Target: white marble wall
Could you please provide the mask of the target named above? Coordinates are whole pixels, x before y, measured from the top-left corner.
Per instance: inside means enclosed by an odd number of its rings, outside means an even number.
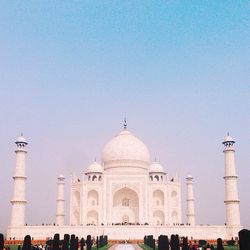
[[[101,180],[97,179],[93,181],[86,176],[85,180],[81,181],[74,177],[71,184],[70,213],[70,221],[69,225],[77,226],[81,225],[85,226],[92,223],[96,225],[110,225],[113,223],[117,223],[120,217],[120,222],[122,222],[123,213],[128,215],[130,218],[129,222],[136,223],[147,223],[150,225],[168,225],[179,224],[182,222],[181,209],[181,195],[180,182],[176,180],[175,181],[163,180],[156,181],[156,180],[151,181],[148,174],[136,174],[128,173],[124,174],[114,172],[103,174]],[[115,212],[114,203],[114,198],[117,192],[124,190],[131,190],[138,199],[138,208],[133,208],[134,212],[122,208]],[[162,192],[163,200],[163,204],[156,205],[156,200],[159,198],[154,198],[154,192],[157,191]],[[98,197],[98,202],[91,203],[91,193],[96,192]],[[92,215],[90,220],[88,215]]]
[[[75,234],[79,237],[85,237],[89,234],[95,237],[101,235],[108,235],[109,239],[118,240],[131,240],[133,239],[142,240],[145,235],[153,235],[156,239],[159,235],[164,234],[169,236],[172,234],[177,234],[180,236],[188,236],[189,239],[193,238],[194,239],[216,239],[220,237],[225,240],[229,240],[233,237],[238,237],[238,232],[243,228],[240,226],[233,226],[229,227],[223,226],[163,226],[156,227],[150,226],[99,226],[94,227],[88,226],[25,226],[23,227],[9,227],[7,233],[7,239],[15,237],[15,239],[23,239],[25,235],[29,234],[35,239],[45,239],[51,237],[56,233],[59,233],[61,238],[66,233]]]

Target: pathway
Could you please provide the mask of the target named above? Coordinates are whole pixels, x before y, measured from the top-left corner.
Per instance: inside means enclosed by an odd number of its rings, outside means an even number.
[[[117,244],[113,245],[110,249],[109,247],[109,250],[140,250],[143,249],[136,244],[131,245],[133,244]]]

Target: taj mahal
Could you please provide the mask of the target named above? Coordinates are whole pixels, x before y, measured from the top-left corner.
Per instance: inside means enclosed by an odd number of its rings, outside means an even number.
[[[186,181],[187,194],[186,198],[186,212],[184,217],[182,214],[181,197],[181,184],[178,177],[170,175],[159,162],[150,160],[149,150],[145,144],[128,130],[126,120],[123,129],[106,144],[102,152],[100,164],[96,160],[89,165],[80,177],[72,175],[70,180],[69,223],[65,225],[65,197],[64,193],[65,185],[65,178],[62,174],[58,176],[56,202],[57,208],[56,212],[55,225],[45,226],[29,226],[25,224],[25,216],[26,198],[25,194],[26,182],[25,165],[28,143],[22,134],[16,142],[16,166],[13,187],[13,193],[11,201],[12,207],[11,218],[7,233],[7,238],[22,239],[26,234],[30,234],[34,239],[44,239],[56,233],[62,234],[71,233],[81,237],[89,234],[96,236],[104,234],[115,240],[143,239],[144,235],[153,235],[157,237],[161,234],[177,234],[198,239],[215,239],[220,237],[226,240],[236,236],[241,229],[239,203],[237,187],[237,179],[234,156],[235,152],[233,139],[229,134],[223,139],[224,151],[224,157],[225,207],[226,221],[225,225],[212,225],[206,226],[196,225],[195,214],[194,180],[191,174],[187,174]]]
[[[102,166],[95,162],[87,168],[85,180],[79,182],[77,177],[72,179],[71,191],[70,214],[70,225],[100,225],[102,224],[109,225],[121,223],[127,224],[131,224],[169,225],[181,223],[181,201],[180,184],[176,179],[169,180],[166,175],[162,166],[156,162],[150,163],[150,157],[149,152],[144,143],[127,130],[125,125],[123,130],[109,142],[105,146],[102,153]],[[194,212],[190,215],[194,217]],[[195,223],[193,218],[192,224]]]

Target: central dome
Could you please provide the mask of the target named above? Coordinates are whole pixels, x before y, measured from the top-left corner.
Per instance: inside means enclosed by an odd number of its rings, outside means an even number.
[[[148,169],[150,159],[150,155],[148,150],[144,143],[136,137],[130,132],[125,128],[121,133],[116,136],[107,143],[103,150],[102,155],[102,161],[105,169],[111,168],[128,167],[134,167]]]

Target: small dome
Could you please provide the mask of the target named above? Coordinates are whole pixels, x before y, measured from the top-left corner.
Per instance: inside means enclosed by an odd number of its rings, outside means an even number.
[[[138,166],[145,169],[148,169],[148,165],[150,160],[150,157],[148,149],[144,143],[125,128],[116,136],[107,143],[103,150],[102,155],[102,160],[105,169],[111,167],[119,165],[121,166],[128,167]]]
[[[152,173],[157,173],[155,172],[159,173],[163,173],[165,172],[163,167],[160,163],[155,161],[155,162],[152,163],[149,168],[149,172]]]
[[[66,178],[62,175],[64,174],[60,174],[58,178],[59,179],[64,179]]]
[[[193,177],[190,173],[187,175],[187,179],[193,179]]]
[[[23,143],[21,142],[26,143],[26,140],[24,136],[22,135],[24,134],[22,134],[18,137],[17,142]]]
[[[103,167],[95,161],[87,168],[86,174],[87,173],[102,173],[103,171]]]
[[[224,142],[234,142],[234,140],[229,134],[225,137],[224,138]]]

